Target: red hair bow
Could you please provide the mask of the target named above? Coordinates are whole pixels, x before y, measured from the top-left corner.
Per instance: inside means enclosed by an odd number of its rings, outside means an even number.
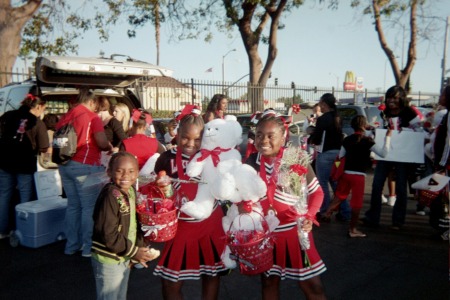
[[[264,110],[263,114],[262,112],[261,118],[268,115],[276,117],[278,117],[281,115],[273,109],[271,108],[267,108],[269,109]]]
[[[176,120],[179,121],[188,115],[199,116],[201,113],[201,111],[198,106],[187,104],[189,105],[185,105],[185,106],[181,112],[176,116]]]
[[[378,110],[383,111],[385,110],[386,106],[385,104],[381,104],[378,106]]]
[[[133,109],[131,119],[135,122],[137,123],[143,114],[145,114],[145,120],[146,124],[151,125],[153,120],[150,114],[147,113],[141,110],[137,109]]]
[[[27,95],[26,93],[26,98],[28,98],[32,100],[33,101],[37,100],[36,99],[36,96],[35,96],[30,93],[28,93]]]
[[[257,124],[259,119],[261,115],[261,112],[259,111],[257,111],[251,115],[250,118],[250,122],[255,125]]]

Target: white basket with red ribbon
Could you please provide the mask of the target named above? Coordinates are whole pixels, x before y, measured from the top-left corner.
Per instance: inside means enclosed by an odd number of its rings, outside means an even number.
[[[245,213],[238,216],[233,222],[237,219],[239,223],[242,218],[250,218],[254,225],[253,230],[245,230],[231,231],[232,223],[229,230],[226,233],[226,240],[231,252],[229,255],[231,259],[239,263],[239,268],[241,273],[247,275],[251,275],[263,273],[271,268],[273,264],[273,252],[274,242],[265,219],[262,215],[258,214],[257,215],[260,220],[254,220],[253,218],[256,214],[245,214]],[[262,222],[262,230],[256,226],[256,222]]]
[[[151,183],[143,186],[139,189],[140,194],[139,198],[140,200],[137,206],[138,219],[141,224],[141,229],[144,231],[146,239],[153,242],[164,242],[174,238],[177,230],[178,222],[178,211],[171,199],[165,197],[164,193],[155,184]]]

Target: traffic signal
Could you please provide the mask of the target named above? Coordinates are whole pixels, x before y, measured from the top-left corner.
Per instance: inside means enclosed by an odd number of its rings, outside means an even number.
[[[278,84],[278,78],[275,78],[275,86],[279,85]]]
[[[291,88],[294,89],[295,89],[295,83],[293,82],[291,82]]]

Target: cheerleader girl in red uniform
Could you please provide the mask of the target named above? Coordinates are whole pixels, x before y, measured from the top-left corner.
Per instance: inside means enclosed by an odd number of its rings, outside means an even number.
[[[225,246],[224,232],[222,228],[222,221],[223,213],[221,207],[216,204],[215,209],[209,218],[201,221],[180,213],[177,232],[174,239],[166,242],[159,262],[153,274],[161,277],[163,294],[163,299],[183,299],[182,290],[184,280],[202,280],[202,299],[217,299],[219,290],[219,275],[227,270],[221,261],[220,256]],[[188,104],[178,117],[180,121],[176,139],[177,147],[162,153],[155,164],[155,174],[163,170],[172,178],[189,181],[191,179],[185,174],[186,166],[190,159],[200,148],[204,122],[198,108]],[[198,183],[183,183],[174,181],[173,185],[179,198],[189,201],[194,199],[197,191]]]
[[[277,175],[279,171],[279,166],[285,149],[286,135],[285,120],[273,112],[263,114],[256,127],[255,144],[258,152],[251,154],[246,163],[254,167],[261,177],[266,182],[268,189],[267,194],[260,202],[266,215],[272,209],[276,214],[281,223],[274,231],[274,263],[271,269],[261,274],[262,288],[262,299],[279,299],[279,288],[280,280],[289,279],[298,281],[299,288],[303,291],[307,299],[326,299],[323,286],[319,275],[326,270],[326,268],[315,247],[311,231],[315,216],[321,205],[323,192],[313,170],[309,164],[305,166],[306,174],[306,183],[308,210],[302,223],[302,230],[308,233],[310,245],[309,249],[303,250],[300,243],[297,225],[298,214],[295,213],[293,195],[283,192],[277,182]]]
[[[129,152],[136,156],[137,160],[138,160],[139,170],[144,166],[148,159],[156,153],[161,153],[165,151],[165,147],[161,144],[160,144],[156,138],[146,135],[147,128],[152,125],[152,119],[151,115],[144,111],[137,110],[133,110],[132,118],[133,122],[131,130],[132,136],[129,138],[123,140],[121,145],[120,150]]]

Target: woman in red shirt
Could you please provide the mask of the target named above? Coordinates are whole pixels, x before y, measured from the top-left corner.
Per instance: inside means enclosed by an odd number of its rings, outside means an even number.
[[[111,151],[113,146],[109,143],[105,134],[102,122],[96,113],[98,106],[94,93],[88,90],[80,90],[78,101],[78,105],[69,110],[65,116],[61,118],[56,127],[57,130],[68,123],[72,123],[77,134],[77,150],[74,156],[66,164],[58,166],[64,188],[68,201],[68,206],[66,212],[66,231],[65,233],[67,240],[64,253],[68,255],[75,254],[77,251],[82,250],[82,257],[91,257],[91,252],[93,225],[93,211],[97,197],[100,191],[97,186],[85,186],[83,185],[89,175],[106,171],[100,162],[101,151]]]

